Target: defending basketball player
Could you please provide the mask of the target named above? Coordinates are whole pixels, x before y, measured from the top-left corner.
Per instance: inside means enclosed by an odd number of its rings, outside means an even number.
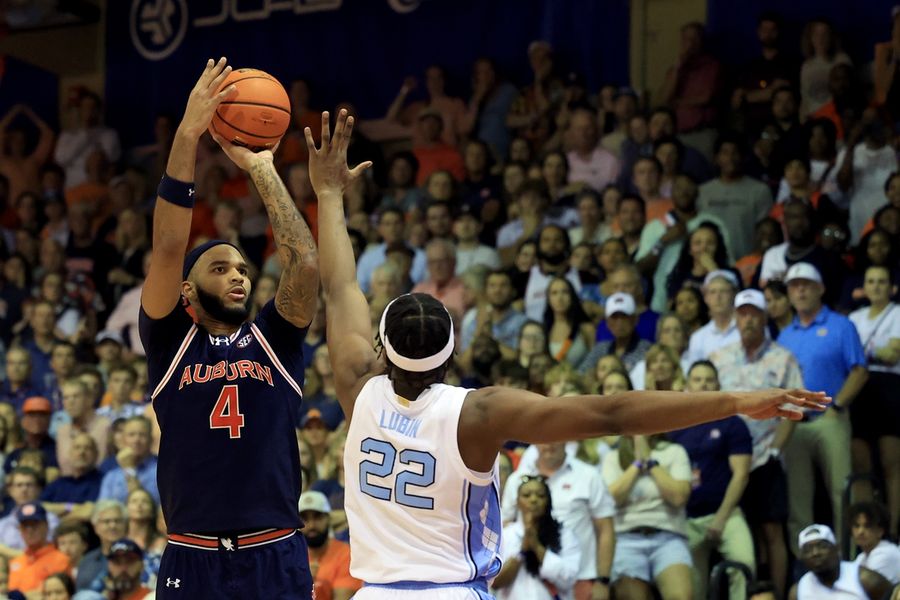
[[[379,328],[380,352],[372,347],[368,306],[357,282],[353,255],[344,219],[342,192],[370,163],[348,169],[345,157],[354,121],[342,110],[330,139],[328,114],[323,112],[321,148],[316,149],[308,127],[306,135],[310,158],[310,175],[319,203],[321,277],[327,301],[327,341],[334,371],[338,398],[350,424],[345,449],[345,505],[352,536],[352,574],[367,584],[354,598],[439,598],[448,600],[488,596],[487,585],[500,569],[498,554],[501,527],[496,474],[497,454],[507,439],[543,443],[619,434],[649,434],[686,427],[739,413],[758,418],[801,418],[801,409],[823,410],[829,399],[822,394],[800,390],[739,393],[628,392],[619,395],[550,398],[519,390],[498,387],[470,390],[442,384],[454,347],[454,326],[444,305],[426,294],[409,294],[398,297],[384,311]]]
[[[140,332],[147,353],[149,384],[161,431],[158,472],[161,501],[170,540],[161,560],[156,597],[164,599],[280,598],[309,600],[313,585],[296,505],[301,485],[295,430],[303,380],[302,340],[316,308],[318,284],[317,252],[311,234],[274,168],[272,151],[255,152],[219,141],[228,157],[248,174],[263,201],[271,221],[283,271],[274,299],[264,306],[253,321],[247,322],[251,289],[246,260],[237,248],[222,240],[209,241],[185,254],[190,230],[196,148],[218,105],[235,92],[231,87],[217,91],[230,70],[223,59],[209,63],[191,93],[174,141],[154,210],[152,258],[141,301]]]

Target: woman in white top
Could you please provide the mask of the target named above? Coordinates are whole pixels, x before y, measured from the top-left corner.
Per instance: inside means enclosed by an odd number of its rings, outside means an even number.
[[[580,562],[580,553],[577,541],[573,533],[563,528],[552,516],[552,503],[550,491],[543,476],[526,476],[519,488],[517,499],[519,519],[503,528],[503,544],[502,548],[503,566],[492,584],[498,600],[557,600],[568,595],[575,583]]]
[[[831,97],[828,87],[829,74],[832,67],[839,63],[852,64],[850,58],[840,50],[840,46],[832,27],[829,22],[822,20],[809,21],[804,30],[802,40],[802,48],[805,59],[801,67],[800,76],[800,89],[802,98],[801,111],[801,117],[811,114],[830,101]]]
[[[691,467],[687,453],[682,446],[668,442],[662,435],[621,437],[618,448],[605,456],[602,468],[603,477],[616,503],[614,523],[617,541],[612,573],[616,597],[634,600],[649,600],[653,597],[651,586],[656,585],[663,600],[692,597],[692,560],[687,541],[686,504],[690,494]]]
[[[564,277],[555,277],[550,283],[547,289],[547,299],[544,320],[545,329],[548,333],[550,353],[557,362],[567,362],[574,366],[578,365],[593,345],[596,330],[584,310],[572,284]]]
[[[849,314],[858,332],[869,362],[869,379],[856,401],[851,405],[850,414],[854,438],[852,444],[855,472],[870,472],[872,465],[868,444],[877,442],[887,495],[891,531],[896,532],[900,518],[900,397],[896,394],[900,387],[900,306],[889,301],[893,285],[891,271],[883,266],[873,266],[866,269],[863,287],[866,297],[871,304]]]

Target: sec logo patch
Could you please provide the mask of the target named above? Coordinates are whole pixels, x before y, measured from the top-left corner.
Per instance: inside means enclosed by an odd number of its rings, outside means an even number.
[[[247,334],[239,340],[236,344],[238,348],[244,348],[248,346],[251,342],[253,338],[252,334]]]

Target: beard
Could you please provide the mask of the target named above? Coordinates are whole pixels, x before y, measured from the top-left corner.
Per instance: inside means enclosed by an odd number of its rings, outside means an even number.
[[[552,254],[543,252],[539,250],[537,252],[537,258],[541,261],[545,262],[553,266],[559,266],[563,264],[567,259],[567,255],[565,252],[561,252]]]
[[[212,318],[218,321],[231,325],[240,325],[244,323],[249,315],[249,311],[248,307],[250,299],[248,294],[242,307],[232,308],[226,307],[222,299],[212,294],[207,292],[198,285],[196,288],[198,301],[203,310]]]
[[[320,548],[327,542],[329,534],[328,530],[317,533],[314,535],[308,534],[304,534],[307,544],[311,548]]]

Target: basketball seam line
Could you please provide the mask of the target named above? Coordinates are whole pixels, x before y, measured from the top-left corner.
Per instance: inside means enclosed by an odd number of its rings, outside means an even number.
[[[284,134],[276,135],[262,135],[245,130],[238,127],[232,124],[225,119],[217,109],[216,116],[224,123],[233,129],[244,134],[258,138],[265,139],[274,139],[278,138],[283,137]],[[216,128],[216,129],[218,133],[218,128]]]
[[[224,101],[219,104],[222,105],[240,105],[257,106],[261,106],[270,108],[284,112],[289,115],[291,114],[290,110],[279,107],[274,105],[263,103],[258,102],[238,101]]]

